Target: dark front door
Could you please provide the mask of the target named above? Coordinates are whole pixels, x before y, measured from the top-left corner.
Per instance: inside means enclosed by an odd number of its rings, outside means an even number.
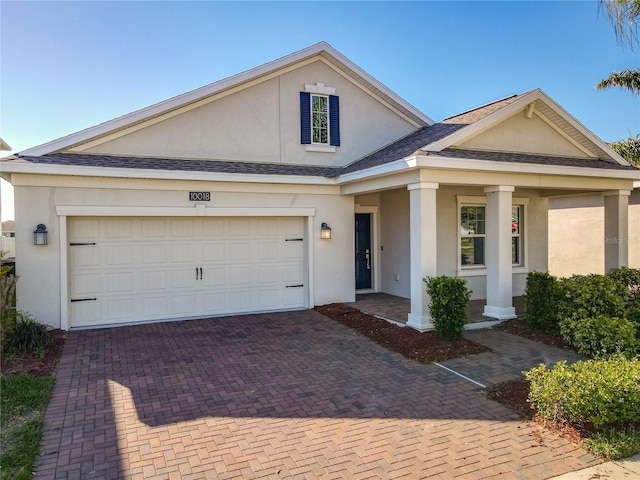
[[[356,289],[368,289],[372,288],[372,278],[371,271],[372,260],[371,237],[371,214],[356,214],[355,216],[355,259],[356,281]]]

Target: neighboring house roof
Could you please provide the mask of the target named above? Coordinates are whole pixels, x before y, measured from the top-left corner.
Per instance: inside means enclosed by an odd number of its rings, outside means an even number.
[[[3,222],[2,221],[1,228],[3,232],[14,232],[15,230],[15,221],[12,220],[8,220]]]
[[[312,46],[260,66],[161,102],[131,113],[72,134],[26,150],[20,153],[27,155],[43,155],[60,151],[122,129],[144,122],[212,96],[266,76],[318,56],[348,76],[358,81],[373,93],[404,115],[419,127],[435,123],[432,119],[392,91],[325,42],[321,42]]]
[[[10,151],[12,150],[10,146],[3,140],[0,137],[0,151]]]

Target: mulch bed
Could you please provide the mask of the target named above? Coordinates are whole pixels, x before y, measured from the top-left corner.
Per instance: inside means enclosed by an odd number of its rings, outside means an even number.
[[[2,376],[28,375],[37,376],[52,376],[61,356],[66,338],[66,332],[58,329],[49,331],[53,342],[45,349],[45,354],[43,358],[38,358],[31,353],[22,352],[11,358],[2,355],[0,367]]]
[[[315,310],[369,338],[380,345],[413,360],[423,363],[438,362],[480,353],[492,351],[487,347],[466,339],[451,341],[442,340],[432,331],[422,333],[412,328],[399,326],[387,321],[365,313],[344,304],[338,303],[315,307]]]
[[[548,334],[535,330],[531,327],[522,319],[514,319],[512,320],[504,321],[492,327],[494,329],[500,330],[512,334],[561,349],[570,349],[571,347],[564,341],[562,337]]]

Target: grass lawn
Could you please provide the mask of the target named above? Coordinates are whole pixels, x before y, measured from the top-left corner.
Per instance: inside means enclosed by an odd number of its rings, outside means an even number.
[[[55,380],[53,376],[38,377],[27,375],[20,375],[8,377],[0,377],[0,479],[5,480],[31,479],[33,465],[38,455],[44,421],[44,414],[50,398]]]

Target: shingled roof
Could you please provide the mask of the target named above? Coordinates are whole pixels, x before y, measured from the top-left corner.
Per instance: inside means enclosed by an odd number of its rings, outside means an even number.
[[[84,154],[53,154],[40,156],[18,155],[6,159],[7,161],[22,162],[37,164],[96,167],[154,170],[183,171],[217,173],[245,174],[318,176],[331,178],[337,176],[341,171],[341,167],[328,167],[247,162],[218,161],[183,159],[139,157],[130,157]]]
[[[619,170],[637,170],[633,167],[606,160],[491,151],[468,150],[451,147],[430,150],[429,146],[468,126],[473,124],[510,105],[531,92],[519,95],[513,95],[445,119],[441,122],[430,126],[426,126],[344,167],[330,167],[249,162],[115,156],[84,154],[48,154],[40,156],[17,154],[2,161],[35,164],[98,167],[132,169],[264,175],[312,176],[330,178],[379,166],[417,155],[429,155],[454,159],[484,160],[497,162]]]

